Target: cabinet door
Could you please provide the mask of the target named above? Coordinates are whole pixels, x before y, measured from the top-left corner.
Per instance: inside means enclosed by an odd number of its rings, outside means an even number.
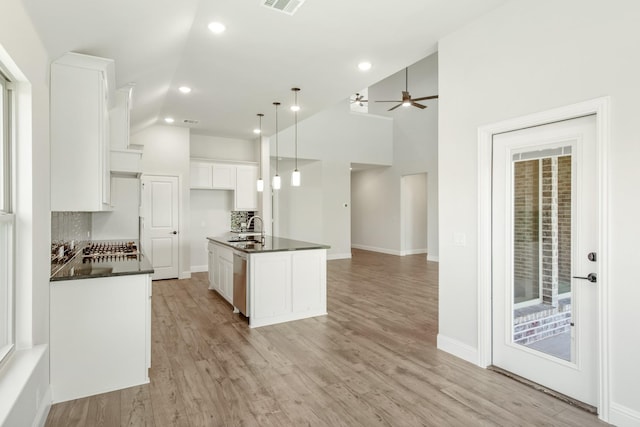
[[[294,285],[292,288],[292,311],[295,313],[317,311],[326,311],[326,256],[324,251],[319,251],[311,250],[309,251],[297,251],[292,253],[292,280]]]
[[[228,164],[220,164],[212,163],[212,187],[215,189],[227,189],[231,190],[235,189],[236,179],[236,166]]]
[[[103,71],[64,65],[54,63],[51,68],[51,211],[98,211],[108,209],[109,191],[108,118],[107,93]]]
[[[222,294],[228,302],[233,303],[233,263],[226,260],[224,260],[223,267],[225,270],[225,280],[223,284]]]
[[[218,279],[218,272],[216,246],[210,243],[209,242],[208,249],[208,267],[209,285],[209,289],[213,289],[217,291],[219,290]]]
[[[261,254],[251,257],[251,273],[250,290],[251,294],[250,317],[264,321],[276,317],[291,314],[292,262],[291,254],[287,252],[273,252]]]
[[[235,210],[244,211],[253,211],[257,210],[257,192],[256,185],[258,173],[258,168],[254,166],[243,166],[237,166],[236,175],[235,208]]]
[[[191,162],[190,171],[190,188],[199,189],[212,189],[212,166],[210,163],[198,162]]]
[[[123,89],[120,89],[115,92],[115,106],[110,111],[110,143],[111,149],[125,150],[129,148],[130,130],[130,99],[131,87]]]

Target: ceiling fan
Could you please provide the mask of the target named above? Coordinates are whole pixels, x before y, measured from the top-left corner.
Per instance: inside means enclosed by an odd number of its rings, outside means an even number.
[[[412,98],[408,90],[408,66],[405,70],[405,91],[402,91],[402,100],[398,101],[374,101],[377,102],[395,102],[400,103],[387,111],[391,111],[401,106],[406,106],[404,107],[412,106],[422,109],[424,109],[428,107],[415,101],[419,101],[431,99],[437,99],[438,95],[429,96],[416,98]]]
[[[368,102],[368,100],[364,99],[364,95],[360,95],[359,93],[356,93],[354,98],[352,100],[351,98],[351,103],[358,103],[360,107],[364,107],[364,103]]]

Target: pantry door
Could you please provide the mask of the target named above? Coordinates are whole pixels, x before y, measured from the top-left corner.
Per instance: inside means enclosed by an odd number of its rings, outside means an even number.
[[[153,280],[179,278],[179,181],[177,176],[142,176],[142,216],[141,216],[143,236],[142,248],[145,254],[150,260],[154,269]]]
[[[593,115],[495,135],[493,136],[492,269],[493,325],[493,365],[595,407],[598,403],[598,335],[597,272],[598,220],[596,158],[596,116]]]

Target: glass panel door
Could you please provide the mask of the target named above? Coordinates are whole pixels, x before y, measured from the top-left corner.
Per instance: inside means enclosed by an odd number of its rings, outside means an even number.
[[[572,165],[571,146],[532,152],[513,154],[513,187],[512,204],[513,226],[513,257],[512,261],[513,281],[513,343],[571,362],[573,352],[571,334],[572,313],[571,308],[571,246],[572,224]]]

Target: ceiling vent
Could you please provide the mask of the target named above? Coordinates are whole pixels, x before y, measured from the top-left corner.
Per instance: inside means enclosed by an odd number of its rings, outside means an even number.
[[[184,118],[183,123],[188,124],[195,125],[193,124],[198,124],[199,122],[198,120],[186,119],[185,120]]]
[[[306,0],[262,0],[263,5],[271,9],[285,13],[289,15],[293,15],[298,9]]]

